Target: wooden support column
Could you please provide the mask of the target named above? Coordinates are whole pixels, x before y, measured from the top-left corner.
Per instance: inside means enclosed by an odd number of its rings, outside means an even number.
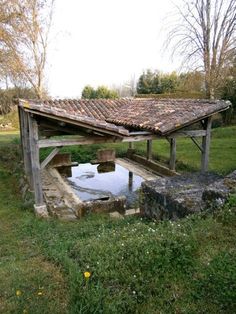
[[[132,142],[127,143],[129,144],[129,147],[127,148],[132,149],[134,148],[134,143]]]
[[[202,145],[201,164],[201,172],[206,172],[208,169],[209,157],[210,147],[211,129],[212,121],[212,117],[208,117],[202,122],[204,130],[206,130],[206,135],[202,137]]]
[[[33,180],[33,184],[35,197],[35,210],[38,215],[43,216],[48,216],[48,214],[46,206],[44,202],[44,201],[41,178],[40,169],[39,153],[38,138],[38,125],[36,120],[29,114],[28,116],[29,130],[30,153],[31,161],[31,167]]]
[[[152,158],[152,140],[147,140],[147,153],[146,158],[147,160],[151,160]]]
[[[20,129],[21,135],[22,156],[23,158],[25,172],[30,188],[33,189],[33,183],[32,174],[31,167],[32,169],[31,162],[30,152],[29,133],[29,127],[27,113],[25,113],[23,109],[19,108]]]
[[[169,143],[170,141],[170,156],[169,169],[175,171],[176,157],[176,138],[170,138]]]
[[[23,131],[24,130],[23,123],[23,117],[22,110],[19,106],[18,108],[18,115],[20,130],[20,136],[21,146],[22,156],[24,164],[25,164],[24,159],[25,149],[24,151],[24,146]]]
[[[130,158],[131,158],[132,154],[133,156],[134,150],[134,143],[132,142],[128,142],[127,157]]]

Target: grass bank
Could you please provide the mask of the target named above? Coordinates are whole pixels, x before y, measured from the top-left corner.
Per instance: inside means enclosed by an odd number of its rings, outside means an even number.
[[[0,313],[7,313],[117,313],[235,313],[236,303],[236,197],[232,196],[230,203],[222,210],[214,214],[199,214],[174,222],[158,222],[135,218],[128,218],[121,220],[113,220],[106,216],[98,215],[91,215],[77,222],[65,223],[52,219],[46,221],[36,218],[30,208],[25,208],[16,186],[22,170],[18,145],[14,134],[0,134],[0,279]],[[220,172],[227,172],[231,167],[225,159],[222,167],[220,164]],[[223,130],[225,137],[234,137],[235,129]],[[236,148],[232,140],[227,150],[229,156]],[[223,140],[224,136],[216,133],[213,139]],[[217,159],[221,154],[221,149],[217,153]]]

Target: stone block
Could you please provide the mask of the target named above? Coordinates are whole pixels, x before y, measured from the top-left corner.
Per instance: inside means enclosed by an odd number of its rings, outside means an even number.
[[[207,208],[211,209],[215,209],[220,207],[224,205],[227,201],[228,198],[230,194],[236,193],[236,169],[235,171],[228,175],[224,178],[220,180],[214,182],[207,187],[206,188],[203,193],[202,198],[205,203]]]
[[[212,174],[190,174],[192,175],[179,176],[168,178],[162,178],[152,181],[143,182],[141,187],[140,210],[141,214],[147,217],[160,220],[181,218],[192,213],[199,212],[205,209],[206,205],[202,197],[203,193],[207,186],[218,180],[220,180],[222,177]]]
[[[49,165],[53,167],[70,166],[72,164],[71,159],[71,154],[69,153],[60,153],[56,154],[50,162]]]
[[[47,207],[46,205],[34,205],[34,209],[37,216],[43,218],[48,218],[49,216],[48,212]]]
[[[117,197],[111,197],[107,199],[102,200],[98,200],[88,201],[81,203],[77,210],[77,217],[81,216],[81,212],[83,215],[91,213],[108,213],[116,211],[123,215],[124,213],[125,215],[126,197],[124,196],[119,196]]]
[[[114,162],[116,157],[115,156],[115,150],[113,149],[101,149],[97,151],[97,162],[99,163],[108,162],[112,162],[112,161]]]

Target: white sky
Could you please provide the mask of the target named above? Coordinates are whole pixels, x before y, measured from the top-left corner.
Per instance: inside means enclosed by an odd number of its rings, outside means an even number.
[[[134,75],[137,80],[142,71],[148,68],[169,72],[178,69],[180,63],[176,59],[174,65],[162,50],[164,38],[163,30],[168,12],[173,11],[173,5],[170,0],[161,1],[157,0],[57,0],[54,17],[54,25],[52,31],[53,40],[50,46],[48,62],[48,85],[49,93],[54,97],[80,97],[83,87],[88,84],[94,87],[101,85],[111,86],[115,84],[120,84],[130,80]]]

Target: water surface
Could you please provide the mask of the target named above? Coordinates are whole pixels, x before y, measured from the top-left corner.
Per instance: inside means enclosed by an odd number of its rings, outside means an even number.
[[[76,167],[72,167],[72,177],[68,178],[70,184],[75,191],[79,198],[84,201],[93,200],[104,199],[108,198],[112,196],[119,196],[124,195],[127,199],[127,207],[134,206],[138,199],[138,193],[137,191],[144,179],[118,164],[100,164],[102,165],[94,164],[87,163],[85,164],[81,164]],[[108,170],[110,172],[103,172]]]

